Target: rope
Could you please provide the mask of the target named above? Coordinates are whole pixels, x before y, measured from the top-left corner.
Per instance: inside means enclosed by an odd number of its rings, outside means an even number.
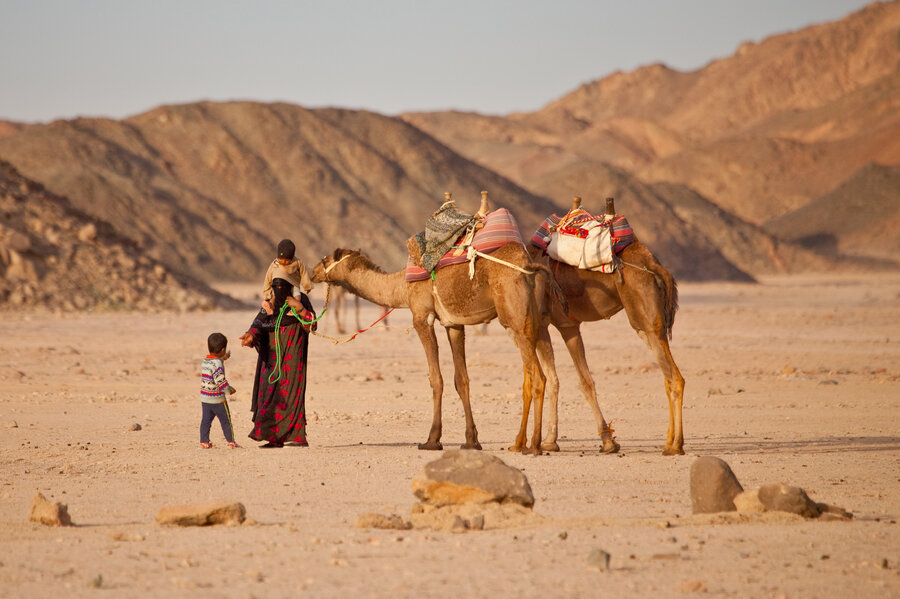
[[[471,280],[474,276],[475,261],[473,260],[476,256],[484,258],[517,270],[525,274],[534,274],[536,271],[525,269],[519,266],[484,253],[477,250],[471,244],[468,249],[467,258],[469,261],[469,277]]]
[[[656,276],[656,273],[642,266],[635,264],[622,260],[621,262],[626,265],[646,272],[652,275]]]
[[[276,318],[274,334],[275,341],[276,359],[275,368],[273,372],[269,374],[268,381],[270,385],[281,379],[281,372],[282,352],[280,340],[280,325],[285,312],[289,308],[294,317],[301,323],[308,326],[314,324],[325,314],[327,307],[323,309],[322,313],[317,317],[310,321],[306,321],[301,318],[294,308],[285,303],[281,307],[278,317]]]
[[[387,317],[390,313],[394,311],[394,308],[389,309],[370,325],[368,327],[359,330],[350,337],[343,339],[336,338],[331,336],[313,331],[313,334],[320,337],[328,339],[334,344],[345,343],[353,340],[360,334],[365,332],[372,328],[382,320]],[[408,328],[406,332],[408,332]]]

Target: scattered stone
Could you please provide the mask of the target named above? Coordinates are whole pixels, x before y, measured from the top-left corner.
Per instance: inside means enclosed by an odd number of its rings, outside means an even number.
[[[396,514],[385,515],[376,513],[366,513],[359,515],[354,526],[358,528],[393,529],[394,530],[407,530],[412,528],[412,524]]]
[[[88,581],[87,586],[90,588],[101,588],[103,583],[103,579],[102,574],[98,574],[93,577]]]
[[[157,514],[156,519],[158,523],[163,525],[194,526],[219,525],[219,524],[234,525],[240,524],[245,520],[246,510],[242,503],[236,502],[209,502],[211,503],[193,504],[164,507]]]
[[[134,423],[130,425],[129,430],[132,431],[138,431],[142,430],[142,426],[138,423]]]
[[[744,490],[726,461],[710,456],[704,456],[699,458],[692,464],[690,474],[690,489],[693,514],[710,513],[726,511],[735,511],[734,498]]]
[[[426,503],[436,506],[491,503],[513,503],[528,507],[534,506],[534,497],[527,479],[521,471],[507,465],[498,458],[489,454],[471,450],[449,450],[441,458],[427,464],[421,474],[414,478],[412,485],[414,494]]]
[[[19,427],[18,423],[14,420],[6,422],[6,428],[17,428]]]
[[[604,550],[595,548],[590,551],[587,558],[588,567],[602,571],[609,571],[610,554]]]
[[[843,508],[824,503],[818,503],[816,504],[820,511],[819,519],[824,520],[847,520],[853,518],[853,514]]]
[[[483,530],[518,527],[532,524],[541,518],[529,508],[513,503],[506,504],[488,503],[437,507],[426,504],[421,506],[421,511],[413,510],[410,520],[414,529],[430,529],[438,531],[451,531],[458,527],[457,518],[461,520],[468,530]]]
[[[475,514],[468,522],[468,527],[473,530],[483,530],[485,522],[483,514]]]
[[[73,526],[72,522],[67,510],[67,505],[59,503],[53,503],[46,499],[41,493],[37,493],[32,504],[29,515],[29,520],[35,522],[50,526]]]
[[[838,385],[839,383],[837,380],[829,379],[825,380],[820,380],[817,385]]]
[[[89,223],[82,226],[78,231],[77,236],[80,241],[85,242],[89,242],[94,240],[97,236],[97,229],[95,223]]]
[[[449,531],[455,533],[462,533],[467,531],[469,527],[467,521],[463,519],[458,515],[453,515],[449,523]]]
[[[568,533],[565,531],[558,533],[558,538],[561,540],[566,540],[568,536]]]
[[[681,588],[682,592],[707,592],[707,586],[705,582],[700,580],[688,580],[682,582]]]

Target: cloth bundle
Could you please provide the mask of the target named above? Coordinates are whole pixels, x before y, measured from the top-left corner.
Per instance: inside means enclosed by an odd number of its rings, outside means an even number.
[[[553,259],[579,268],[608,273],[615,271],[615,256],[634,241],[634,234],[626,218],[620,215],[608,215],[594,216],[580,207],[572,210],[563,217],[554,214],[546,219],[533,235],[531,243],[545,251]]]

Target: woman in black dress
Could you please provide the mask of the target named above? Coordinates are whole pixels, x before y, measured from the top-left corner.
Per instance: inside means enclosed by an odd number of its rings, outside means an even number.
[[[299,446],[307,446],[305,400],[309,331],[315,329],[315,324],[305,324],[301,321],[312,322],[316,316],[307,295],[301,293],[299,299],[292,296],[293,286],[284,279],[274,278],[272,284],[274,294],[272,314],[261,309],[246,333],[241,337],[242,345],[257,348],[258,358],[251,405],[253,428],[248,437],[258,441],[266,441],[262,448],[280,448],[286,443]]]

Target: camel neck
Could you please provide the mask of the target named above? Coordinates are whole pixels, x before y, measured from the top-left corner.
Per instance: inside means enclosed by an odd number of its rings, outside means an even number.
[[[395,308],[408,308],[409,304],[405,276],[405,269],[394,273],[386,273],[360,267],[348,271],[332,278],[333,282],[362,298],[375,304]]]

